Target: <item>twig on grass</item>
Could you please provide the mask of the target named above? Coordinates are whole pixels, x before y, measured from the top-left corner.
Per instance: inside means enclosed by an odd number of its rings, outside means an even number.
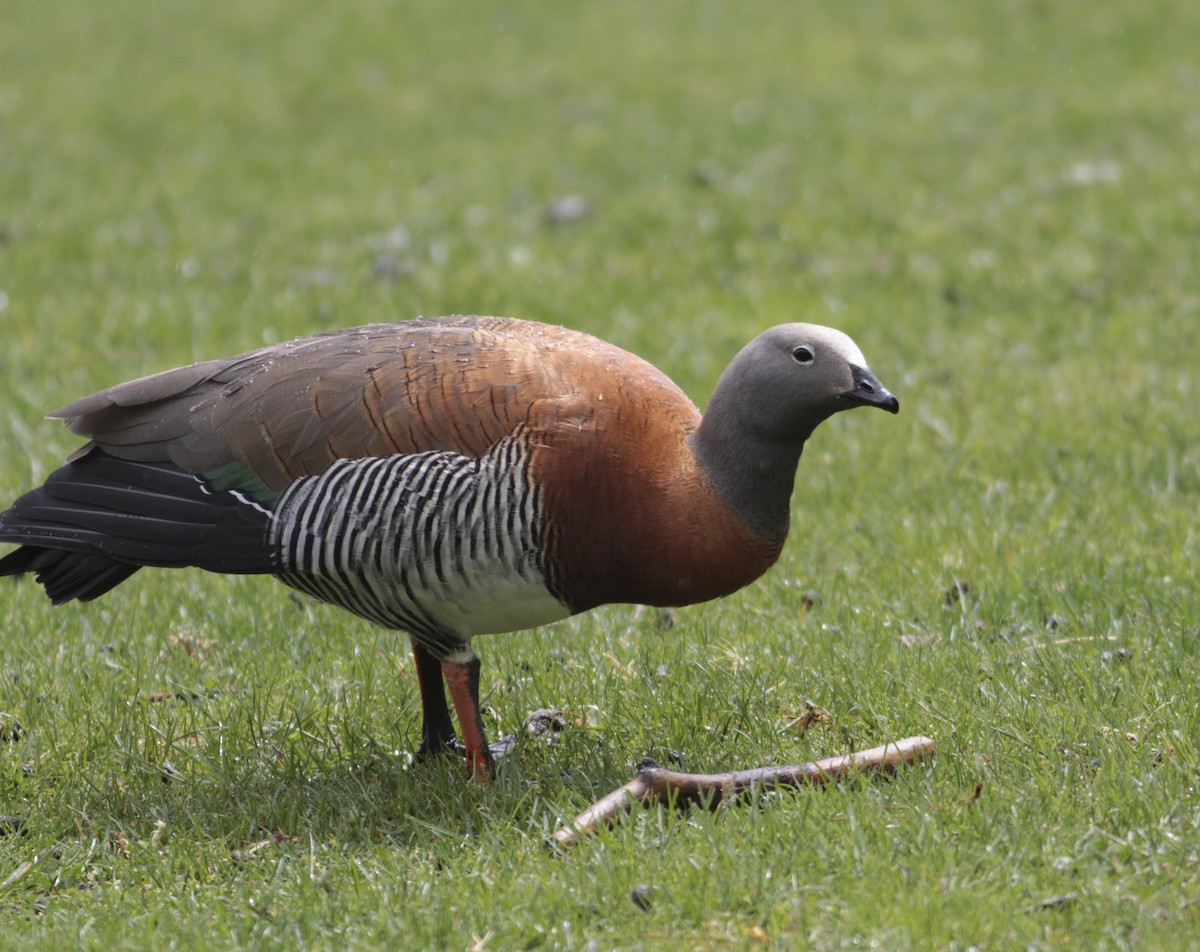
[[[875,769],[892,775],[901,767],[933,758],[937,746],[930,737],[916,736],[867,750],[798,765],[759,768],[715,774],[692,774],[667,770],[651,760],[642,761],[633,780],[598,800],[550,837],[549,844],[560,849],[569,848],[602,828],[613,824],[636,805],[654,802],[681,806],[696,804],[711,810],[726,799],[734,799],[752,790],[768,790],[823,784],[841,779],[859,770]]]
[[[1031,650],[1038,650],[1050,647],[1064,647],[1073,645],[1100,642],[1115,642],[1119,640],[1119,635],[1104,635],[1102,636],[1084,636],[1066,637],[1055,639],[1047,643],[1043,642],[1033,643],[1026,646]]]

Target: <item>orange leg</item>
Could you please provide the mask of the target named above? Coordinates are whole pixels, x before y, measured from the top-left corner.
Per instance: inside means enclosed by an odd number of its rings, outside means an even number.
[[[480,711],[479,696],[480,660],[474,656],[466,662],[441,661],[442,672],[456,712],[465,752],[466,760],[472,776],[478,783],[487,783],[492,779],[493,759],[486,737]]]

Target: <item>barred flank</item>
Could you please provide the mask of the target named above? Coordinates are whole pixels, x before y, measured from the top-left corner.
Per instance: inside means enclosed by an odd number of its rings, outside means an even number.
[[[336,461],[320,475],[299,480],[286,492],[273,518],[270,538],[284,565],[279,577],[286,583],[318,599],[335,604],[387,627],[406,630],[425,642],[451,651],[463,641],[437,622],[437,605],[457,602],[472,589],[502,579],[534,585],[546,584],[538,562],[542,536],[538,491],[528,478],[528,451],[519,439],[503,440],[484,456],[474,460],[449,451]]]

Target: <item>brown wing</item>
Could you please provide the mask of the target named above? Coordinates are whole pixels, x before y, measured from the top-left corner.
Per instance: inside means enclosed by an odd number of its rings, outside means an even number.
[[[370,325],[285,343],[231,358],[205,362],[135,380],[73,402],[52,414],[90,442],[116,456],[141,460],[170,460],[188,472],[216,474],[224,485],[265,488],[272,496],[298,477],[318,473],[336,459],[449,449],[476,457],[528,419],[534,406],[578,396],[585,387],[589,355],[596,351],[637,359],[588,335],[553,326],[501,318],[452,317]]]

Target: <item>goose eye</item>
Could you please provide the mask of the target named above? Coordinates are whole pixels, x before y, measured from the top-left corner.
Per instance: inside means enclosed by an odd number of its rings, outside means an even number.
[[[807,346],[802,345],[796,347],[792,352],[792,357],[797,363],[804,364],[811,363],[814,359],[813,351]]]

